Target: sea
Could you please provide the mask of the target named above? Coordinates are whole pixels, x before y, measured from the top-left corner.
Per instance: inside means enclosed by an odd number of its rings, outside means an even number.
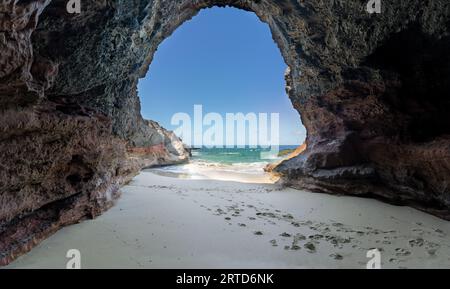
[[[277,151],[271,151],[271,148],[251,147],[217,148],[201,148],[192,150],[192,156],[190,162],[186,164],[168,166],[150,169],[150,171],[165,175],[179,178],[200,179],[225,179],[233,180],[237,178],[242,179],[248,178],[254,180],[259,177],[264,178],[267,174],[263,169],[269,164],[280,161],[283,157],[278,157],[278,151],[290,149],[296,149],[298,145],[281,145]]]

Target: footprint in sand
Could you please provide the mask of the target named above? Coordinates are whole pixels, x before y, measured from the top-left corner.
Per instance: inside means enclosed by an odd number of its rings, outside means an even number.
[[[295,218],[290,214],[286,214],[281,216],[283,217],[283,218],[291,220]]]
[[[415,239],[409,240],[409,245],[412,247],[422,247],[424,244],[424,240],[421,238],[417,238]]]
[[[278,245],[276,240],[274,239],[269,241],[272,245],[272,246],[277,247]]]
[[[447,234],[443,233],[445,232],[440,229],[434,229],[435,232],[439,234],[443,237],[447,236],[445,235]]]
[[[332,254],[329,256],[336,260],[343,260],[343,256],[337,253],[333,253],[335,254]]]
[[[403,248],[397,248],[395,249],[396,253],[396,256],[407,256],[411,255],[411,252]]]
[[[309,239],[314,240],[319,240],[324,238],[324,236],[319,234],[314,234],[316,235],[312,235],[308,237]]]
[[[304,245],[304,246],[308,251],[310,253],[314,253],[316,252],[316,248],[314,244],[311,242],[309,242]]]
[[[290,249],[293,250],[299,250],[302,248],[298,245],[299,241],[306,240],[306,237],[304,235],[300,234],[296,234],[293,239]],[[287,233],[283,233],[282,236],[291,236],[291,235]]]

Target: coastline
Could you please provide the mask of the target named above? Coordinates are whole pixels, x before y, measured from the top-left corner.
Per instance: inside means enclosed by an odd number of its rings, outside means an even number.
[[[280,177],[264,170],[267,165],[265,162],[247,163],[237,163],[229,164],[213,163],[201,160],[191,160],[185,164],[155,167],[144,169],[143,172],[149,172],[161,176],[181,179],[194,180],[212,180],[245,183],[270,184],[275,184],[280,178]]]

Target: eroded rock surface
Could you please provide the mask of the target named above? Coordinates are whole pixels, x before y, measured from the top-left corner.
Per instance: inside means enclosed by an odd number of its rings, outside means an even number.
[[[306,150],[276,167],[288,185],[322,192],[382,197],[393,202],[410,204],[445,218],[450,218],[450,137],[449,98],[450,68],[449,43],[450,4],[447,0],[425,1],[384,1],[381,14],[370,15],[365,11],[366,1],[260,0],[186,0],[82,1],[82,14],[67,14],[65,0],[4,1],[0,1],[0,152],[0,263],[7,263],[62,226],[96,216],[111,205],[121,185],[145,166],[183,161],[188,156],[179,140],[156,124],[142,119],[136,88],[139,78],[144,76],[159,44],[185,21],[191,18],[202,8],[227,5],[255,12],[269,26],[284,58],[290,68],[286,76],[288,92],[308,131]]]

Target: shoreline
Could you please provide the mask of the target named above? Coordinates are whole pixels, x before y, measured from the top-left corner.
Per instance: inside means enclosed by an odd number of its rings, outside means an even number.
[[[189,162],[179,165],[172,165],[161,167],[156,167],[144,169],[143,172],[148,172],[165,177],[169,177],[178,179],[199,180],[208,180],[227,181],[244,183],[275,184],[280,178],[280,177],[264,170],[267,165],[265,162],[228,164],[207,162],[202,160],[190,160]]]
[[[122,189],[122,196],[114,207],[96,219],[64,228],[5,268],[64,268],[67,261],[66,252],[71,249],[80,249],[82,268],[357,268],[364,269],[367,263],[366,252],[372,248],[380,248],[383,268],[450,268],[450,230],[448,222],[408,207],[396,207],[376,200],[318,194],[283,187],[277,184],[266,184],[205,179],[201,180],[173,178],[144,171]]]

